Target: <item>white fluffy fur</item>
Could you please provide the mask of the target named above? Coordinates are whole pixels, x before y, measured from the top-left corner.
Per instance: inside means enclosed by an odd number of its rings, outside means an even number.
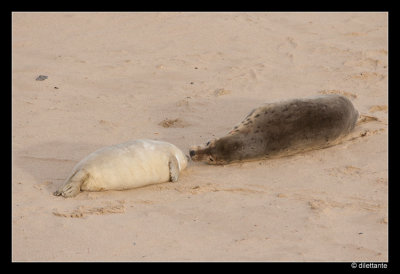
[[[136,140],[125,143],[107,147],[98,150],[92,153],[82,160],[76,165],[60,190],[74,180],[78,178],[84,178],[80,189],[88,191],[113,190],[118,190],[134,188],[156,183],[168,182],[170,178],[169,164],[171,157],[176,157],[179,167],[179,172],[187,167],[187,158],[180,149],[173,145],[166,142],[143,139],[144,140]]]

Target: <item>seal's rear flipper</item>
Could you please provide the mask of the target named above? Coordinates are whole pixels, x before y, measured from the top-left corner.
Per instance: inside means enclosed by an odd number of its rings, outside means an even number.
[[[89,175],[90,174],[85,171],[80,169],[71,175],[59,189],[53,193],[55,196],[72,197],[76,196],[80,191],[80,188],[84,181],[88,179]]]
[[[385,129],[380,126],[385,123],[381,121],[381,120],[374,116],[360,114],[357,121],[355,126],[352,132],[351,132],[340,141],[342,142],[347,141],[351,141],[364,137],[376,134],[383,131]],[[371,123],[374,122],[376,123]]]
[[[380,121],[377,117],[365,115],[359,115],[358,120],[357,119],[356,125],[360,125],[361,124],[370,122],[375,121],[381,122]]]

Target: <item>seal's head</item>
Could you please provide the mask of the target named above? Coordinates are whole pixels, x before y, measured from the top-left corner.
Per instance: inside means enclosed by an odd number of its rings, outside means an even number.
[[[216,160],[213,151],[214,153],[215,147],[215,143],[216,139],[208,141],[205,145],[195,146],[191,147],[189,151],[190,158],[194,161],[204,161],[210,164],[216,164]]]
[[[193,161],[204,161],[210,164],[218,165],[221,164],[227,164],[231,162],[236,160],[240,160],[240,153],[238,153],[243,146],[241,141],[231,138],[223,137],[223,138],[211,140],[204,145],[200,146],[196,146],[192,147],[189,151],[190,156]]]

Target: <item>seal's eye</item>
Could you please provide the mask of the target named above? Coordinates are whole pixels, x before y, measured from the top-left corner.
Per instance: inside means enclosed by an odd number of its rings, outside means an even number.
[[[212,156],[209,156],[209,160],[210,162],[214,162],[214,160]]]
[[[207,147],[210,143],[210,142],[209,140],[206,144]]]

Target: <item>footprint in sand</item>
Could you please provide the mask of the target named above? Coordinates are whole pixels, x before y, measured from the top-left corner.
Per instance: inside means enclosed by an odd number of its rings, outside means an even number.
[[[286,37],[285,41],[277,46],[277,50],[281,53],[283,53],[288,60],[292,63],[293,63],[294,59],[293,49],[294,50],[297,48],[298,44],[293,37]]]
[[[279,44],[277,48],[278,50],[285,49],[293,49],[297,48],[298,45],[293,37],[286,37],[285,41],[284,42]]]
[[[386,178],[385,178],[380,177],[379,179],[378,177],[375,181],[379,184],[386,185],[387,187],[388,183],[388,179]]]
[[[360,175],[361,177],[362,172],[361,168],[356,167],[348,165],[348,166],[333,168],[326,169],[326,170],[330,176],[332,176],[342,178],[350,176],[350,177],[355,176],[359,177]]]
[[[374,72],[370,72],[366,71],[367,72],[362,72],[354,74],[349,76],[346,80],[350,79],[365,80],[378,80],[380,81],[386,78],[386,76],[385,75]]]
[[[351,141],[368,136],[370,136],[381,133],[385,131],[385,128],[381,128],[379,129],[372,130],[368,129],[365,129],[354,133],[349,136],[348,141]]]
[[[350,99],[356,99],[357,97],[357,95],[353,93],[348,92],[339,90],[320,90],[322,91],[318,91],[318,93],[323,94],[335,94],[344,96]]]
[[[220,89],[216,89],[213,93],[215,97],[217,97],[229,94],[232,92],[229,90],[227,90],[223,88],[218,88]]]
[[[192,97],[187,97],[183,99],[178,101],[175,105],[179,107],[189,107],[189,101],[191,98]]]
[[[371,106],[369,109],[369,112],[373,113],[376,112],[382,111],[386,113],[388,112],[388,106],[386,105],[373,105],[375,106]]]
[[[166,118],[157,125],[159,125],[165,128],[183,128],[189,126],[190,124],[184,121],[179,118],[174,119],[170,119]]]
[[[361,59],[355,58],[357,59],[350,59],[346,61],[343,63],[345,66],[354,67],[363,67],[372,69],[376,69],[379,67],[385,67],[385,63],[377,59],[371,58],[367,58]]]
[[[327,209],[329,205],[325,201],[318,199],[314,199],[310,201],[309,200],[308,204],[310,208],[311,209],[317,212],[321,212],[326,210]]]
[[[103,128],[109,131],[110,130],[116,129],[115,128],[119,125],[118,124],[110,121],[104,120],[99,120],[99,125]],[[95,126],[96,128],[96,125]]]
[[[42,190],[43,188],[47,188],[53,184],[54,183],[50,181],[46,181],[38,184],[35,184],[34,187],[35,188],[39,190]]]
[[[181,185],[174,188],[177,191],[181,193],[189,193],[193,195],[211,192],[215,192],[219,191],[215,185],[208,183],[204,185],[199,186],[201,185],[189,186]]]
[[[75,218],[83,218],[87,216],[88,215],[102,215],[118,213],[124,213],[126,208],[125,207],[125,203],[124,199],[119,201],[113,202],[108,202],[106,205],[98,207],[79,206],[75,209],[71,211],[69,211],[59,212],[58,209],[54,209],[52,213],[56,216],[60,217]]]

